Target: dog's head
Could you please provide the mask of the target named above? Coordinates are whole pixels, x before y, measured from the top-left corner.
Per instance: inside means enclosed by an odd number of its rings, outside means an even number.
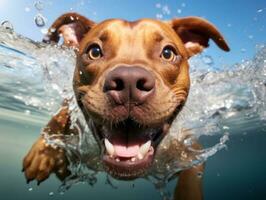
[[[144,19],[133,22],[115,19],[107,20],[97,24],[75,13],[70,13],[60,17],[52,26],[48,36],[48,40],[58,41],[58,33],[62,33],[66,45],[77,47],[77,63],[73,83],[76,98],[80,107],[104,153],[102,158],[108,173],[117,178],[130,179],[138,177],[144,174],[153,161],[157,146],[168,131],[173,120],[182,108],[186,101],[190,86],[188,58],[202,51],[207,46],[210,38],[222,49],[228,51],[229,49],[223,37],[213,25],[203,19],[195,17],[176,19],[166,22],[149,19]]]

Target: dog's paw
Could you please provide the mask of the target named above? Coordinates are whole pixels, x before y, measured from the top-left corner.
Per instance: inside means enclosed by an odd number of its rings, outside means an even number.
[[[43,138],[39,138],[32,147],[31,149],[25,157],[23,161],[23,170],[28,183],[33,180],[35,179],[36,180],[38,185],[43,181],[47,179],[51,173],[55,173],[60,180],[62,180],[67,176],[69,175],[69,171],[67,169],[67,159],[66,159],[64,151],[60,148],[51,146],[46,144],[45,140]]]

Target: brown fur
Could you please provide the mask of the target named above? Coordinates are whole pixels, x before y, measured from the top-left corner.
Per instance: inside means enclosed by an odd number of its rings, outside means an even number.
[[[142,124],[148,126],[154,126],[159,123],[172,119],[178,114],[177,109],[182,107],[185,102],[188,95],[190,84],[188,58],[200,52],[207,47],[209,39],[213,39],[218,46],[225,51],[230,51],[223,37],[214,26],[205,20],[195,17],[176,19],[166,22],[149,19],[143,19],[133,22],[115,19],[107,20],[97,24],[75,13],[67,13],[56,20],[51,27],[47,36],[44,42],[58,42],[60,32],[65,39],[64,44],[76,48],[77,56],[77,62],[73,82],[74,91],[87,119],[92,118],[98,126],[105,122],[103,121],[116,122],[124,120],[130,115],[133,119]],[[118,107],[114,107],[102,90],[106,75],[119,65],[132,66],[139,66],[146,69],[155,77],[156,85],[156,94],[146,103],[137,107],[132,107],[130,113],[122,106]],[[34,145],[24,160],[23,167],[25,171],[25,175],[28,180],[35,179],[40,182],[48,178],[49,174],[53,172],[61,175],[68,175],[67,164],[63,154],[59,158],[64,160],[64,165],[57,164],[58,155],[55,150],[44,151],[45,146],[41,137]],[[176,198],[181,199],[202,199],[201,182],[196,173],[203,171],[203,166],[198,166],[180,173],[180,182],[177,187],[175,193]],[[54,116],[45,129],[54,134],[68,134],[69,118],[69,113],[66,112],[67,108],[65,106],[58,114]],[[89,60],[87,54],[87,47],[96,42],[102,49],[104,56],[96,61]],[[178,56],[174,62],[168,62],[161,59],[160,55],[163,48],[170,44],[175,50]],[[43,161],[45,158],[53,160],[46,167],[46,173],[42,173]],[[74,29],[73,34],[68,35],[65,30]],[[59,168],[62,173],[57,173]]]

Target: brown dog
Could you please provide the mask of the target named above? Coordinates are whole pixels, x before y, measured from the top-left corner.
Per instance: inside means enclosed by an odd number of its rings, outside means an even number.
[[[73,82],[73,87],[78,104],[101,147],[105,152],[102,158],[107,173],[118,179],[132,179],[142,176],[152,164],[157,147],[162,139],[167,133],[171,124],[185,103],[188,95],[190,85],[188,59],[208,46],[209,39],[213,40],[222,50],[230,51],[223,37],[213,25],[201,18],[191,17],[176,19],[166,22],[149,19],[143,19],[133,22],[116,19],[107,20],[97,24],[75,13],[67,13],[56,20],[49,30],[44,42],[59,42],[59,33],[63,35],[65,45],[77,48],[77,62]],[[60,179],[64,179],[68,175],[67,162],[63,150],[57,150],[47,145],[41,136],[24,159],[23,168],[28,181],[35,179],[40,182],[46,179],[53,172],[57,174]],[[201,182],[196,173],[203,171],[204,166],[200,165],[184,171],[179,174],[179,183],[175,192],[175,198],[182,199],[202,199]],[[50,134],[68,134],[76,130],[70,130],[70,116],[66,101],[58,114],[53,117],[44,130]]]

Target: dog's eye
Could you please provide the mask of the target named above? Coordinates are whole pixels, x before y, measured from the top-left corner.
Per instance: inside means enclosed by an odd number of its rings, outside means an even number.
[[[100,47],[98,47],[100,46],[96,44],[91,46],[90,46],[87,51],[87,53],[90,59],[92,60],[96,60],[102,57],[102,52]]]
[[[176,56],[177,56],[173,48],[169,46],[165,47],[162,51],[161,56],[161,58],[167,61],[175,61]]]

